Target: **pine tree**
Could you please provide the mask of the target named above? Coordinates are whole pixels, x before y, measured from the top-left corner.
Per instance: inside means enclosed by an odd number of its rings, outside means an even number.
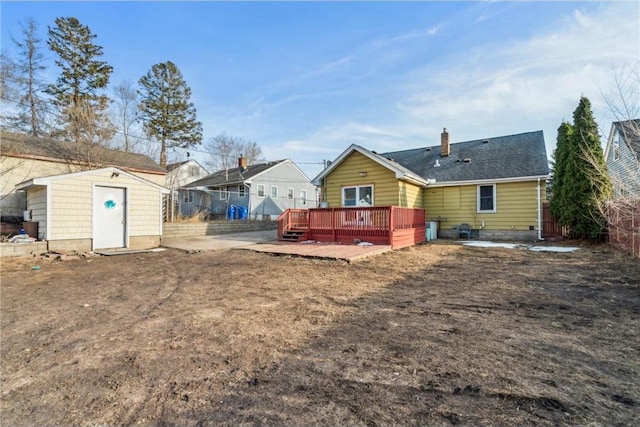
[[[63,128],[59,134],[76,142],[106,142],[113,134],[113,127],[106,113],[110,100],[104,93],[108,85],[110,76],[113,70],[111,66],[99,59],[103,54],[103,48],[92,42],[96,37],[87,26],[82,25],[76,17],[69,18],[56,18],[54,27],[49,27],[49,35],[48,44],[50,49],[59,56],[55,63],[62,71],[55,84],[48,87],[47,92],[54,97],[54,103],[64,118]]]
[[[552,196],[549,203],[551,214],[560,224],[564,225],[567,220],[565,214],[567,211],[567,197],[565,185],[569,155],[571,140],[571,136],[573,129],[571,123],[563,122],[558,129],[557,144],[554,152],[553,173]]]
[[[589,100],[585,97],[581,97],[579,104],[573,114],[573,125],[564,122],[558,130],[558,143],[555,153],[553,194],[550,203],[551,212],[561,225],[569,227],[571,235],[594,239],[599,238],[606,224],[601,211],[602,201],[611,195],[611,186],[604,166],[605,162],[598,133],[598,128],[592,112]],[[594,160],[598,166],[594,168]]]
[[[606,223],[600,210],[600,202],[611,195],[611,185],[606,172],[605,162],[598,132],[598,126],[593,115],[590,102],[586,97],[581,97],[579,104],[573,115],[573,132],[571,138],[574,152],[572,152],[574,165],[572,172],[572,178],[567,189],[573,197],[573,212],[575,219],[572,230],[579,235],[594,239],[599,237],[606,227]],[[592,164],[594,158],[597,165]]]
[[[40,73],[45,70],[43,53],[40,46],[42,41],[37,34],[37,27],[34,20],[30,19],[22,29],[23,38],[20,40],[12,39],[18,49],[19,56],[16,62],[16,82],[19,95],[18,115],[10,119],[16,127],[34,136],[40,135],[44,130],[46,103],[40,94],[44,86],[40,77]]]
[[[148,137],[159,141],[161,145],[160,158],[160,166],[166,166],[167,160],[167,148],[185,148],[201,144],[202,140],[202,123],[197,121],[195,105],[190,101],[191,91],[176,65],[170,61],[154,65],[149,72],[138,81],[141,87],[138,92],[141,98],[140,109],[140,120]]]

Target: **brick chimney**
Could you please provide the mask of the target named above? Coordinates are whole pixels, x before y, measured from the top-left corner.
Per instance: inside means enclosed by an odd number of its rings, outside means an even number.
[[[449,135],[446,129],[447,128],[444,128],[442,133],[441,134],[441,156],[444,157],[448,157],[450,154],[450,148]]]
[[[242,155],[238,158],[238,168],[242,170],[245,170],[247,167],[247,158]]]

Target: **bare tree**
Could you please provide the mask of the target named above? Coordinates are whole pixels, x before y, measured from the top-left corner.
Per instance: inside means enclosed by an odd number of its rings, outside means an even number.
[[[208,140],[205,144],[205,148],[209,154],[211,159],[207,162],[207,166],[214,170],[218,170],[229,169],[237,166],[237,159],[242,156],[246,157],[248,165],[256,164],[264,160],[261,149],[255,141],[248,141],[238,137],[222,134]]]
[[[134,151],[137,139],[131,137],[131,132],[134,128],[136,123],[137,106],[138,102],[137,91],[132,82],[128,81],[123,81],[114,88],[114,92],[115,122],[123,140],[123,150],[127,152]]]
[[[45,87],[40,77],[40,73],[47,68],[43,65],[44,57],[41,47],[42,39],[37,36],[37,27],[33,19],[29,19],[26,24],[22,25],[22,40],[12,39],[18,50],[19,55],[16,65],[16,83],[19,94],[18,105],[18,114],[12,118],[16,128],[36,137],[42,135],[45,122],[46,108],[46,103],[41,94]]]

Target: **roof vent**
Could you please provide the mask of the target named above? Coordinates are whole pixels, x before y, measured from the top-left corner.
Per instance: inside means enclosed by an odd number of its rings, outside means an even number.
[[[489,143],[489,139],[486,139],[481,142],[484,144]]]
[[[431,147],[428,147],[424,150],[428,152],[431,151]]]
[[[434,166],[435,167],[440,167],[440,164],[438,159],[436,159]]]
[[[465,163],[469,163],[471,162],[471,158],[464,158],[463,161]]]

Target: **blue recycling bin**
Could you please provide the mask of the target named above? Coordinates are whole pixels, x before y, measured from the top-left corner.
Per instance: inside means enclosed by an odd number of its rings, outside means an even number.
[[[227,219],[230,220],[234,220],[236,216],[236,206],[234,205],[229,205],[227,211]]]
[[[239,206],[237,208],[237,218],[240,220],[247,220],[247,217],[248,211],[247,207]]]

